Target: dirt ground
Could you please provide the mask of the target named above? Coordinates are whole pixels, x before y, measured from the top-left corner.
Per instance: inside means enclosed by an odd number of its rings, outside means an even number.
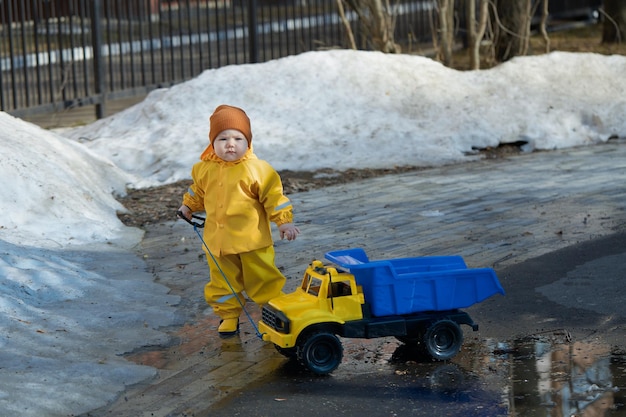
[[[125,225],[139,227],[175,219],[177,210],[181,203],[182,197],[191,181],[181,181],[176,183],[163,186],[137,190],[129,190],[126,196],[119,199],[128,211],[118,215]],[[285,193],[289,194],[342,183],[346,183],[383,175],[419,170],[417,167],[395,167],[387,169],[368,169],[343,171],[323,170],[316,172],[306,172],[284,171],[279,172],[283,182]],[[583,25],[572,29],[550,33],[550,51],[591,52],[609,55],[613,54],[626,55],[626,43],[606,45],[601,42],[602,25]],[[518,144],[507,144],[499,147],[478,150],[485,158],[492,159],[512,156],[521,152]],[[530,55],[545,53],[546,43],[540,36],[536,35],[531,38],[529,50]],[[467,68],[467,53],[459,50],[455,55],[453,63],[456,69],[463,70]],[[482,68],[489,67],[488,63],[484,62]]]
[[[118,199],[129,212],[117,214],[126,226],[140,227],[176,219],[176,211],[180,207],[183,195],[191,183],[191,180],[183,180],[172,184],[144,189],[130,190],[127,195]],[[379,176],[420,170],[424,168],[410,167],[397,167],[388,169],[353,169],[345,171],[337,171],[329,169],[325,169],[314,172],[308,171],[279,171],[281,177],[285,194],[289,194],[306,191],[317,188],[356,181]],[[516,144],[511,144],[479,151],[486,159],[493,159],[512,156],[521,153],[520,147]]]
[[[119,213],[118,216],[125,225],[139,227],[170,220],[175,220],[176,216],[176,210],[180,207],[183,195],[191,183],[190,179],[163,186],[137,190],[131,190],[128,195],[120,199],[123,205],[128,209],[128,213]],[[340,172],[329,170],[323,170],[316,172],[304,171],[300,172],[290,171],[279,171],[282,181],[285,194],[306,191],[316,188],[354,181],[389,174],[417,170],[417,168],[407,167],[401,168],[375,170],[371,169],[355,170]]]

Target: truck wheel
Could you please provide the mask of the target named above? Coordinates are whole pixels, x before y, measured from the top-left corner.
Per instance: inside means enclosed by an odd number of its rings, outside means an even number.
[[[310,334],[302,343],[298,349],[298,361],[313,373],[320,375],[328,374],[337,368],[341,362],[343,354],[343,350],[342,345],[338,338],[332,333],[320,332]]]
[[[463,334],[459,325],[455,321],[445,319],[433,323],[427,330],[424,339],[424,343],[427,353],[433,358],[437,360],[448,360],[455,356],[459,351],[463,342]]]

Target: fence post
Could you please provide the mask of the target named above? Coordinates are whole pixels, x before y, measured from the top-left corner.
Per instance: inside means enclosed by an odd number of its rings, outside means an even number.
[[[106,97],[105,90],[106,88],[104,70],[104,63],[102,60],[102,44],[103,46],[101,21],[102,15],[102,0],[92,0],[92,14],[91,18],[92,40],[93,59],[94,71],[94,78],[96,98],[95,112],[97,120],[105,117],[106,109]]]
[[[258,63],[259,58],[258,43],[258,36],[257,13],[257,0],[248,0],[248,27],[249,49],[249,59],[250,63]]]

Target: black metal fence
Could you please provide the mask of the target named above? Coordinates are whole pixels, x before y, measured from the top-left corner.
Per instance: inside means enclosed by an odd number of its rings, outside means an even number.
[[[146,94],[151,90],[172,85],[193,78],[205,70],[229,65],[261,62],[313,50],[348,47],[345,24],[338,15],[336,0],[185,0],[171,1],[149,0],[0,0],[0,109],[18,116],[59,110],[84,105],[96,105],[97,116],[102,117],[107,100]],[[406,48],[431,40],[436,0],[401,0],[396,5],[395,39]],[[358,34],[358,16],[346,9],[346,19],[354,34]],[[356,39],[359,49],[371,49],[365,39]],[[582,5],[595,3],[588,0],[577,0]]]

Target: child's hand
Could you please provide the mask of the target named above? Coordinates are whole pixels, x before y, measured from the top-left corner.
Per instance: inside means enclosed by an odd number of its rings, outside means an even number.
[[[191,218],[192,212],[190,208],[183,204],[178,210],[187,220],[191,220]]]
[[[285,238],[290,241],[295,240],[298,234],[300,234],[300,230],[292,223],[286,223],[279,226],[278,227],[278,228],[280,232],[280,236],[281,240]]]

